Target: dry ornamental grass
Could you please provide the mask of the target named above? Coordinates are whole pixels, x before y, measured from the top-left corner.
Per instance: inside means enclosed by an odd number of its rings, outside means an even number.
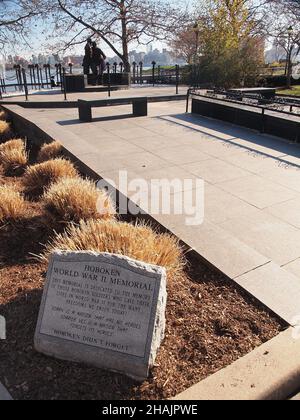
[[[7,140],[12,136],[11,127],[9,123],[5,121],[1,120],[0,121],[0,142],[3,141]]]
[[[81,221],[79,226],[70,225],[65,232],[56,236],[46,247],[41,259],[46,260],[55,250],[70,251],[81,251],[85,250],[97,252],[105,252],[124,255],[134,259],[166,268],[169,281],[176,281],[182,274],[184,266],[184,257],[178,241],[175,237],[165,234],[158,234],[150,227],[143,224],[135,225],[113,221],[100,221],[90,220],[85,222]]]
[[[19,192],[18,192],[11,187],[5,186],[0,186],[0,224],[17,221],[21,219],[26,211],[26,203],[24,199]]]
[[[8,117],[5,111],[0,111],[0,120],[3,121],[7,121]]]
[[[83,219],[86,220],[91,218],[96,219],[109,219],[113,218],[116,212],[113,204],[110,198],[104,190],[98,190],[93,182],[79,178],[64,178],[53,184],[44,195],[42,199],[42,205],[55,219],[61,222],[78,222]]]
[[[37,161],[40,163],[60,157],[62,154],[63,148],[60,142],[56,141],[53,142],[49,144],[44,144],[41,148],[38,155]]]
[[[15,139],[6,142],[0,145],[0,163],[6,176],[19,176],[23,174],[28,162],[28,156],[26,150],[26,146],[25,142],[21,139]]]
[[[28,167],[24,175],[23,179],[23,183],[25,188],[25,192],[31,196],[39,196],[45,192],[49,187],[52,183],[56,182],[65,177],[72,178],[80,176],[72,163],[64,159],[59,158],[38,164]]]

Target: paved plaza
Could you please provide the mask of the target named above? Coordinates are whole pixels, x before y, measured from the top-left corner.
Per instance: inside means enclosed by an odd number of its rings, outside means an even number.
[[[149,116],[140,118],[129,117],[131,106],[106,107],[94,109],[94,121],[90,123],[80,123],[77,109],[24,109],[14,106],[9,107],[34,123],[54,138],[59,139],[68,150],[101,177],[118,182],[119,170],[127,170],[129,180],[139,178],[150,179],[203,179],[205,183],[205,220],[200,226],[186,226],[185,216],[153,214],[153,218],[229,277],[234,280],[292,325],[300,314],[300,147],[275,138],[224,123],[185,113],[185,101],[149,103]]]

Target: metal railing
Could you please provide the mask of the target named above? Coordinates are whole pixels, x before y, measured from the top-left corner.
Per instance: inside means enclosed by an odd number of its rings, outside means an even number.
[[[188,112],[189,99],[193,96],[199,97],[205,99],[209,99],[231,104],[243,105],[252,108],[260,109],[264,113],[265,111],[269,111],[287,115],[292,116],[300,117],[300,113],[292,112],[296,108],[300,110],[300,104],[294,103],[292,100],[292,104],[288,99],[279,98],[275,96],[275,98],[270,100],[264,99],[261,95],[237,94],[230,92],[230,98],[219,97],[219,95],[224,95],[229,92],[222,90],[218,90],[210,91],[206,94],[200,93],[197,89],[189,88],[187,94],[187,106],[186,111]],[[280,106],[289,107],[289,111],[282,110],[275,107]],[[257,101],[257,104],[248,101]],[[259,101],[263,101],[264,105],[260,104]],[[272,105],[276,105],[274,107],[270,107],[267,105]],[[244,99],[249,100],[245,103]]]
[[[217,94],[209,92],[205,94],[193,89],[188,89],[186,113],[189,111],[189,99],[193,97],[192,108],[192,112],[208,117],[247,127],[265,133],[281,137],[294,142],[300,142],[300,113],[290,112],[283,109],[273,108],[268,105],[253,104],[242,100],[229,99],[222,97],[220,98]],[[277,98],[275,96],[274,101],[276,102]],[[285,103],[286,108],[289,103]]]
[[[24,93],[27,102],[29,99],[29,94],[44,89],[49,89],[60,88],[65,97],[66,95],[65,81],[66,69],[60,64],[56,64],[52,70],[49,64],[42,67],[38,65],[30,65],[26,68],[16,64],[13,69],[16,74],[0,79],[0,99],[3,99],[3,94],[16,93]]]
[[[131,79],[133,84],[151,84],[152,86],[165,84],[166,85],[172,85],[179,86],[182,78],[179,65],[169,66],[167,68],[163,66],[157,65],[154,60],[151,64],[151,68],[145,70],[142,62],[138,64],[134,62],[131,67],[132,70],[131,75]]]
[[[18,93],[26,95],[25,96],[27,102],[31,93],[45,89],[51,90],[56,88],[60,88],[65,100],[67,98],[66,85],[65,81],[68,74],[75,74],[72,63],[69,63],[67,68],[61,64],[56,64],[52,67],[48,64],[41,65],[35,64],[30,64],[27,68],[17,65],[13,65],[13,74],[5,78],[0,78],[0,99],[3,99],[3,95]],[[103,76],[99,76],[100,84],[106,85],[108,90],[108,96],[111,97],[112,85],[116,85],[122,74],[130,76],[125,80],[125,75],[122,84],[128,84],[129,80],[134,84],[142,85],[146,84],[154,86],[167,85],[171,85],[175,86],[176,94],[179,94],[179,88],[182,78],[179,64],[165,68],[152,61],[152,68],[145,70],[143,62],[137,63],[131,63],[129,75],[125,70],[124,63],[120,63],[114,62],[113,64],[107,63],[104,71]],[[103,83],[103,77],[105,77],[105,83]],[[93,78],[93,75],[88,76]],[[115,76],[120,74],[120,77]]]

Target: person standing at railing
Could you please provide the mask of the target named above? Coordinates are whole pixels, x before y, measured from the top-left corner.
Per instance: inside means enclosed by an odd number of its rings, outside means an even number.
[[[92,72],[95,78],[95,82],[97,83],[98,82],[99,84],[99,76],[103,76],[102,75],[105,69],[105,62],[106,56],[103,51],[99,48],[97,46],[96,42],[92,42],[92,55],[91,64]]]
[[[92,47],[93,43],[91,38],[88,38],[87,43],[85,47],[85,53],[82,65],[83,65],[83,70],[85,75],[89,75],[90,73],[90,68],[92,65]]]

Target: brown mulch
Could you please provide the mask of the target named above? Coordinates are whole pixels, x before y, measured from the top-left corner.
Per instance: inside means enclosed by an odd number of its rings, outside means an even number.
[[[148,380],[140,384],[121,375],[86,366],[53,359],[36,352],[33,347],[33,340],[45,277],[46,265],[34,260],[31,253],[38,254],[42,249],[41,243],[45,243],[52,233],[40,208],[38,203],[28,203],[28,213],[22,222],[0,228],[0,312],[7,320],[7,340],[0,342],[0,380],[8,389],[14,398],[27,400],[38,399],[96,399],[100,400],[119,399],[164,399],[173,396],[236,360],[275,336],[286,327],[284,323],[265,309],[245,292],[241,291],[229,280],[192,257],[185,277],[175,284],[168,284],[167,323],[166,336]],[[18,179],[9,181],[19,183]],[[0,181],[7,181],[1,176]]]

